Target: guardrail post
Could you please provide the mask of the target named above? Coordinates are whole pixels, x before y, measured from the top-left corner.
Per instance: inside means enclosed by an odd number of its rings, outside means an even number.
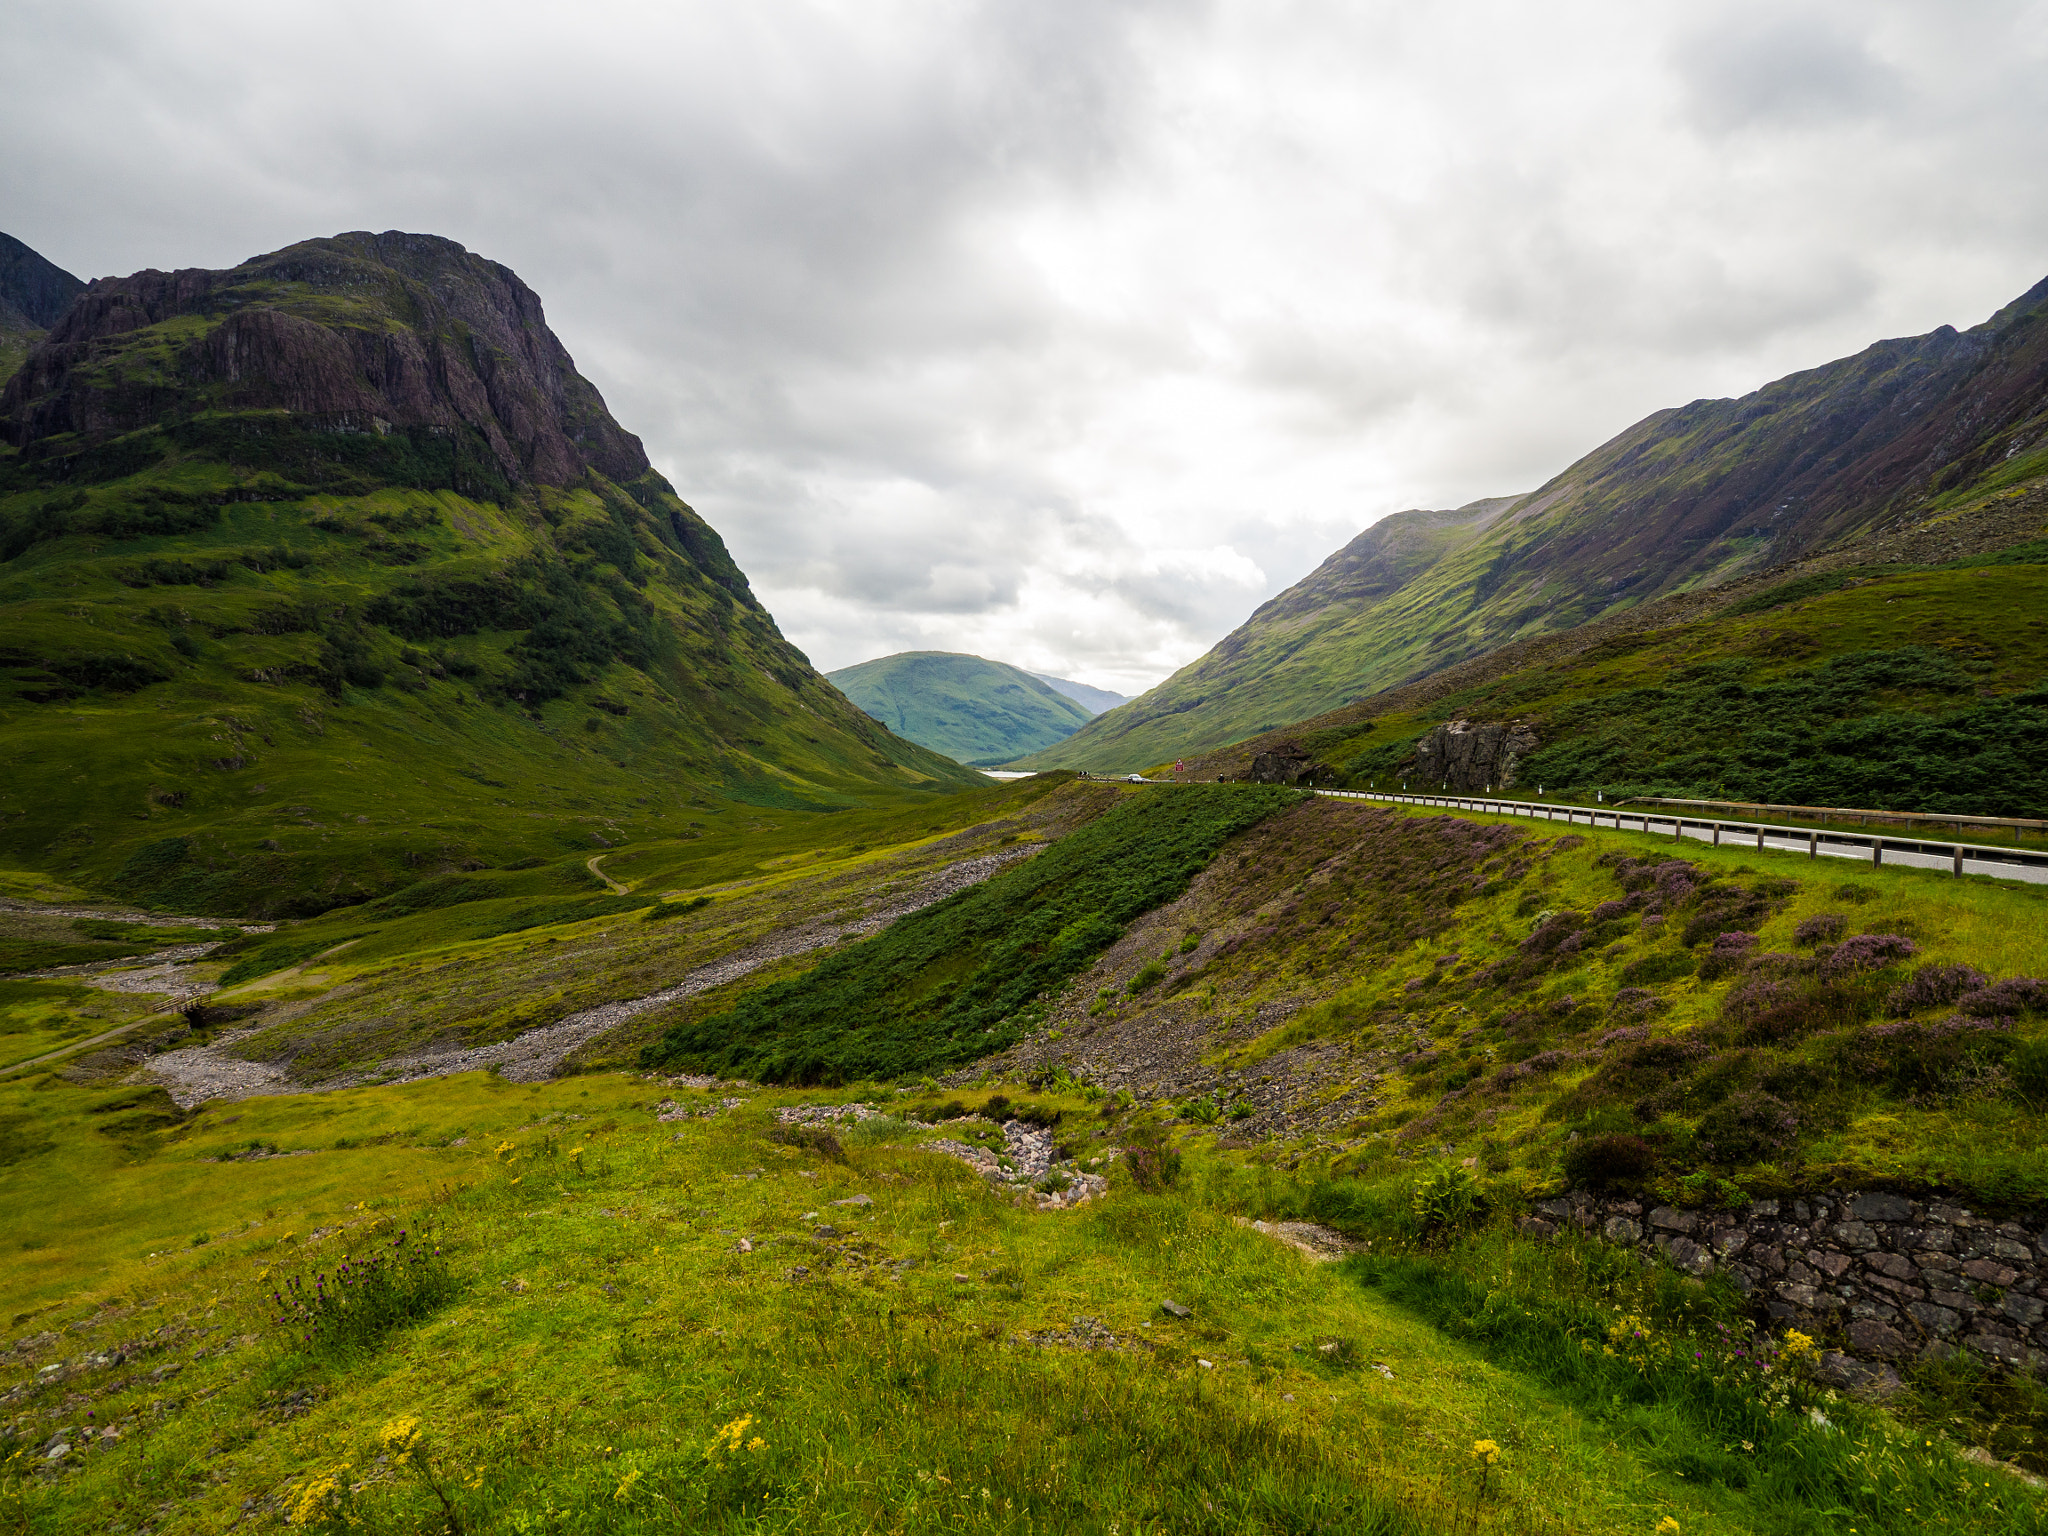
[[[1759,825],[1756,836],[1756,846],[1758,851],[1764,851],[1765,847],[1765,831],[1763,827]]]
[[[1874,867],[1880,866],[1882,862],[1882,839],[1874,836],[1871,840],[1872,848],[1872,857],[1871,861]]]
[[[1722,828],[1720,823],[1717,821],[1712,824],[1712,846],[1718,847],[1721,843],[1721,836]]]
[[[1817,858],[1818,852],[1818,834],[1816,830],[1809,829],[1809,858]]]
[[[1952,872],[1955,877],[1961,877],[1963,870],[1963,850],[1961,844],[1952,845]]]

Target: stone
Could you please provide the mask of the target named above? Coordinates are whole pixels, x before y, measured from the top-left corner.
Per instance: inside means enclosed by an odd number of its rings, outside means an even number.
[[[1739,1225],[1714,1234],[1712,1245],[1716,1252],[1725,1260],[1742,1252],[1749,1240],[1749,1233]]]
[[[1857,1221],[1910,1221],[1914,1215],[1911,1202],[1895,1195],[1882,1193],[1865,1193],[1853,1197],[1847,1204],[1848,1214]]]
[[[2048,1310],[2040,1300],[2017,1292],[2009,1292],[2003,1299],[2000,1309],[2005,1315],[2017,1323],[2028,1326],[2040,1322]]]
[[[1533,1207],[1535,1211],[1554,1220],[1565,1220],[1571,1213],[1572,1207],[1569,1201],[1561,1199],[1550,1199],[1535,1202]]]
[[[1834,1224],[1830,1234],[1831,1240],[1839,1246],[1859,1251],[1869,1250],[1878,1247],[1878,1236],[1871,1227],[1859,1221],[1845,1221]]]
[[[1856,1360],[1839,1352],[1830,1351],[1823,1353],[1815,1368],[1816,1377],[1826,1384],[1860,1398],[1875,1399],[1886,1397],[1900,1389],[1903,1382],[1889,1365],[1873,1365]]]
[[[1454,720],[1436,726],[1415,745],[1415,773],[1423,783],[1434,784],[1451,793],[1474,794],[1513,786],[1517,764],[1538,746],[1537,735],[1529,722],[1488,723]]]
[[[1709,1250],[1687,1237],[1680,1237],[1670,1240],[1666,1251],[1672,1263],[1685,1272],[1697,1276],[1709,1273],[1715,1268],[1713,1257]]]
[[[1982,1331],[1970,1333],[1963,1341],[1965,1346],[1978,1353],[2009,1365],[2023,1365],[2028,1352],[2017,1340]]]
[[[870,1207],[874,1204],[868,1195],[861,1193],[844,1199],[828,1202],[834,1206],[847,1206]]]
[[[1176,1301],[1168,1299],[1160,1302],[1160,1309],[1169,1315],[1178,1319],[1187,1319],[1192,1317],[1191,1309]]]
[[[1837,1280],[1852,1267],[1853,1261],[1846,1255],[1834,1252],[1823,1252],[1813,1255],[1814,1266],[1827,1275],[1830,1280]]]
[[[1885,1276],[1870,1276],[1866,1282],[1871,1288],[1904,1300],[1924,1300],[1928,1293],[1920,1287],[1907,1282],[1893,1280]]]
[[[1792,1282],[1782,1282],[1775,1288],[1778,1296],[1795,1306],[1808,1309],[1814,1308],[1819,1299],[1818,1293],[1809,1285]]]
[[[1750,1260],[1768,1272],[1775,1274],[1783,1274],[1786,1268],[1786,1263],[1781,1251],[1772,1247],[1751,1248],[1749,1254]]]
[[[1626,1216],[1616,1215],[1608,1219],[1603,1228],[1604,1236],[1611,1242],[1627,1245],[1633,1245],[1640,1239],[1641,1229],[1638,1222]]]
[[[1897,1280],[1906,1281],[1915,1278],[1916,1272],[1911,1262],[1901,1255],[1878,1252],[1873,1252],[1863,1255],[1863,1262],[1870,1269]]]
[[[1909,1341],[1894,1328],[1875,1320],[1859,1320],[1851,1323],[1847,1331],[1848,1342],[1858,1354],[1878,1356],[1887,1359],[1901,1358],[1911,1353]]]
[[[1971,1280],[2001,1288],[2010,1286],[2017,1277],[2017,1271],[2009,1267],[1987,1259],[1976,1259],[1963,1264],[1960,1272]]]
[[[1908,1227],[1900,1229],[1896,1236],[1900,1248],[1910,1250],[1929,1250],[1945,1252],[1954,1247],[1955,1233],[1946,1226]]]
[[[1952,1334],[1961,1322],[1960,1314],[1952,1309],[1929,1302],[1914,1302],[1908,1304],[1905,1310],[1920,1325],[1938,1335]]]
[[[1849,1315],[1854,1318],[1874,1320],[1887,1323],[1898,1320],[1899,1314],[1892,1308],[1874,1300],[1863,1298],[1851,1300],[1848,1306]]]
[[[1773,1218],[1779,1214],[1780,1203],[1777,1199],[1755,1200],[1750,1207],[1751,1215],[1760,1217]]]
[[[1534,1216],[1521,1218],[1517,1223],[1518,1229],[1527,1235],[1540,1238],[1547,1238],[1555,1234],[1557,1228],[1553,1222]]]
[[[1670,1207],[1659,1206],[1650,1211],[1648,1219],[1651,1226],[1681,1233],[1690,1233],[1696,1229],[1697,1221],[1693,1215]]]
[[[1978,1309],[1979,1304],[1974,1296],[1967,1293],[1930,1288],[1929,1293],[1930,1301],[1939,1306],[1950,1308],[1960,1313],[1969,1313]]]
[[[2025,1262],[2032,1258],[2031,1249],[2008,1239],[2000,1238],[1986,1245],[1988,1252],[1999,1258],[2019,1262]]]

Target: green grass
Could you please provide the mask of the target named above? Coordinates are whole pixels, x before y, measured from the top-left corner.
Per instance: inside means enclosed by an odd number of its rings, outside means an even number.
[[[645,1054],[647,1064],[780,1081],[833,1082],[911,1074],[961,1063],[1006,1047],[1032,1022],[1031,1012],[1114,942],[1133,919],[1180,894],[1228,839],[1300,797],[1296,791],[1250,787],[1192,786],[1168,792],[1142,792],[1021,866],[892,925],[882,934],[828,960],[800,979],[777,983],[742,1001],[731,1013],[673,1029]]]
[[[848,1142],[842,1162],[766,1140],[768,1093],[727,1114],[656,1124],[653,1085],[620,1076],[517,1086],[475,1078],[230,1106],[120,1142],[88,1127],[112,1095],[47,1085],[0,1088],[0,1099],[35,1103],[52,1145],[18,1164],[0,1196],[14,1244],[0,1254],[0,1285],[18,1336],[57,1333],[17,1358],[11,1435],[40,1446],[56,1421],[116,1426],[120,1435],[36,1476],[14,1461],[0,1490],[10,1517],[40,1531],[209,1530],[236,1516],[273,1528],[289,1513],[384,1530],[571,1531],[698,1530],[1644,1532],[1668,1515],[1688,1530],[1803,1531],[2035,1530],[2033,1496],[1998,1472],[1960,1476],[1952,1442],[1795,1390],[1780,1413],[1727,1398],[1684,1369],[1635,1373],[1576,1348],[1626,1312],[1650,1316],[1673,1349],[1722,1315],[1697,1284],[1489,1233],[1425,1254],[1382,1225],[1373,1260],[1316,1268],[1235,1219],[1341,1205],[1354,1226],[1376,1187],[1202,1155],[1176,1188],[1058,1213],[1021,1209],[915,1144]],[[272,1297],[401,1243],[441,1249],[449,1284],[336,1348],[293,1333]],[[1111,1145],[1130,1128],[1067,1099],[1059,1134],[1080,1147]],[[1030,1339],[1069,1333],[1077,1316],[1096,1319],[1127,1347],[1089,1352]],[[38,1381],[37,1366],[113,1348],[126,1359]],[[308,1155],[213,1163],[252,1146]],[[1836,1431],[1804,1418],[1805,1402],[1822,1400]],[[1473,1443],[1500,1448],[1482,1477]]]

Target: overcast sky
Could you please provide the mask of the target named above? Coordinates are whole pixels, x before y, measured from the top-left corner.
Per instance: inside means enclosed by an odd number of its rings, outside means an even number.
[[[966,650],[1133,693],[1187,662],[1380,515],[1528,489],[1654,408],[1748,389],[1887,337],[1976,323],[2048,273],[2048,5],[1941,0],[1912,3],[1371,3],[866,0],[540,4],[494,1],[7,0],[0,226],[82,277],[235,261],[312,235],[387,227],[442,233],[514,268],[539,292],[568,349],[682,493],[721,530],[786,633],[826,670],[905,648]]]

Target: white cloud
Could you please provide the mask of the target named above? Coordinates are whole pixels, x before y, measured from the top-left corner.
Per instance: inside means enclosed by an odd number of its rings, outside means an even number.
[[[907,647],[972,650],[1132,692],[1184,663],[1378,515],[1526,488],[1652,409],[1755,385],[1886,337],[1979,320],[2048,271],[2044,10],[2036,4],[1709,0],[1682,8],[1479,0],[1461,7],[1227,0],[1210,4],[911,0],[419,5],[25,0],[12,14],[0,225],[82,275],[232,261],[317,233],[396,226],[445,233],[521,271],[580,363],[686,496],[722,531],[789,635],[826,668]]]

